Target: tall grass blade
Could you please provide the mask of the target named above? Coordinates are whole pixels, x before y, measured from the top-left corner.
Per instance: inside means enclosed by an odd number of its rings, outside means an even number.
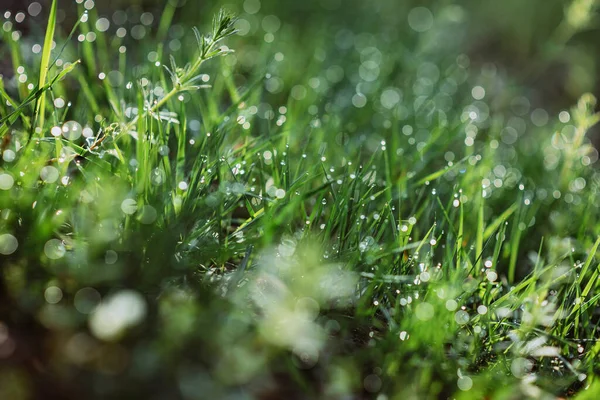
[[[42,53],[42,56],[40,64],[40,76],[38,85],[41,89],[45,86],[50,66],[51,54],[54,34],[56,26],[57,0],[53,0],[52,3],[47,26]],[[37,123],[36,126],[41,131],[43,128],[45,120],[45,108],[46,96],[45,92],[42,92],[37,102],[35,110],[35,115]]]

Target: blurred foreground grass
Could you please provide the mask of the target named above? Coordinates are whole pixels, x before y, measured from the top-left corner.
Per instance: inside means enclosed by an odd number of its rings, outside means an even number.
[[[2,79],[0,189],[0,398],[146,398],[150,399],[257,398],[390,398],[596,398],[599,394],[600,269],[596,254],[600,242],[598,153],[586,135],[598,119],[595,97],[585,93],[572,108],[549,113],[516,73],[467,53],[477,14],[452,2],[356,4],[356,9],[332,0],[280,9],[252,0],[228,7],[238,16],[215,12],[214,22],[191,31],[198,8],[166,2],[161,13],[113,11],[105,15],[89,0],[77,5],[77,20],[54,24],[52,16],[45,32],[19,33],[24,20],[53,14],[48,7],[27,7],[30,15],[4,14],[2,46],[10,56],[13,71]],[[565,52],[567,42],[595,19],[592,2],[575,0],[556,24],[547,54],[522,74],[538,74]]]

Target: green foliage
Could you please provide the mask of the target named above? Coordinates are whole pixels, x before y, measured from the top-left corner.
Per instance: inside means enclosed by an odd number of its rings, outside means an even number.
[[[51,53],[56,24],[57,1],[53,0],[52,2],[50,14],[48,21],[40,65],[40,72],[39,87],[42,88],[46,85],[46,80],[50,66]],[[44,127],[44,119],[45,113],[40,111],[45,109],[46,94],[43,91],[40,95],[36,108],[36,116],[39,116],[39,128]]]
[[[247,1],[238,18],[220,10],[205,34],[194,28],[182,37],[175,2],[168,1],[159,21],[142,14],[128,36],[89,6],[65,40],[53,8],[40,55],[5,23],[2,35],[23,69],[1,79],[0,199],[0,398],[147,398],[539,398],[572,395],[585,399],[597,392],[600,310],[598,155],[587,136],[599,119],[594,96],[586,94],[573,109],[552,117],[518,90],[505,88],[506,77],[496,65],[479,65],[461,52],[468,17],[460,7],[436,2],[429,8],[387,2],[344,29],[318,20],[301,21],[312,29],[296,29],[292,22],[260,12],[260,2]],[[50,63],[50,47],[56,29],[56,62]],[[396,24],[395,9],[409,24]],[[41,75],[34,85],[31,70]]]

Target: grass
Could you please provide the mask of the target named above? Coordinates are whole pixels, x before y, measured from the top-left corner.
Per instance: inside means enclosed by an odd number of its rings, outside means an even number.
[[[43,88],[46,84],[46,80],[50,64],[51,50],[55,31],[56,23],[57,1],[53,0],[47,26],[40,66],[40,78],[38,87]],[[39,112],[45,109],[46,94],[44,90],[41,94],[36,105],[36,114],[39,118],[39,123],[37,127],[41,130],[44,126],[45,112]]]
[[[207,35],[172,24],[176,7],[168,1],[159,19],[133,26],[122,37],[114,20],[108,29],[94,7],[83,13],[69,36],[56,21],[55,0],[42,48],[32,53],[32,39],[15,34],[12,23],[3,25],[4,42],[17,65],[14,76],[2,79],[0,189],[0,397],[16,399],[44,398],[390,398],[596,398],[600,393],[598,332],[600,303],[597,153],[585,135],[598,120],[594,96],[586,94],[571,110],[554,117],[537,107],[495,67],[479,68],[462,52],[460,40],[440,41],[441,37],[461,38],[465,18],[455,6],[434,5],[435,20],[429,24],[429,9],[406,9],[410,25],[392,29],[386,22],[373,35],[314,24],[314,32],[289,29],[274,14],[263,17],[259,36],[257,12],[217,12]]]

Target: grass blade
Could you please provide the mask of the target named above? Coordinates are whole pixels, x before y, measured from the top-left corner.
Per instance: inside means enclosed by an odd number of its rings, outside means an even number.
[[[42,88],[45,86],[50,66],[51,53],[53,40],[56,24],[57,0],[53,0],[49,16],[44,42],[40,67],[40,77],[38,86]],[[43,129],[45,114],[45,105],[46,97],[45,92],[42,92],[37,102],[35,115],[37,123],[37,128]]]

